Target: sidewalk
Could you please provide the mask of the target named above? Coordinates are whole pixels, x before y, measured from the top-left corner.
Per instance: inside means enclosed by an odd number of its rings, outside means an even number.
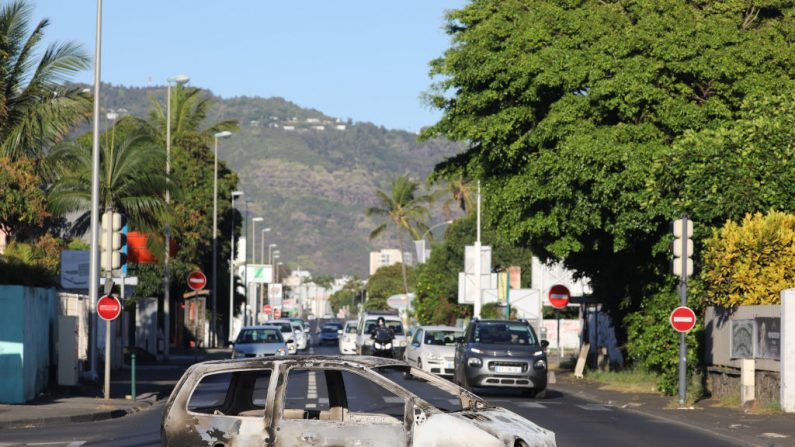
[[[709,399],[700,401],[688,409],[678,409],[676,398],[666,397],[651,393],[628,393],[604,389],[601,384],[587,379],[576,379],[570,371],[556,371],[556,382],[549,387],[583,399],[673,422],[692,428],[708,432],[730,440],[743,442],[753,446],[776,447],[795,447],[795,414],[778,413],[774,414],[749,414],[738,408],[722,406],[720,401]]]
[[[111,372],[111,399],[103,399],[103,382],[101,378],[98,384],[92,383],[83,384],[73,388],[58,388],[48,395],[43,395],[28,404],[0,404],[0,430],[6,429],[36,427],[58,424],[95,421],[120,417],[149,408],[159,400],[167,399],[173,387],[188,367],[198,361],[229,358],[228,349],[202,349],[198,350],[173,350],[168,361],[138,364],[136,368],[136,386],[137,400],[125,399],[131,392],[131,371],[128,364],[122,369]]]

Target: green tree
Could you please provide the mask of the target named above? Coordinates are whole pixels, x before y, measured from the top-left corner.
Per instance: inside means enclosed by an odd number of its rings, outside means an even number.
[[[658,182],[654,174],[671,168],[677,176],[702,167],[666,164],[672,147],[689,135],[730,126],[741,117],[744,99],[777,96],[795,90],[794,71],[788,38],[793,32],[793,4],[774,0],[750,7],[740,2],[695,3],[678,0],[655,2],[601,2],[511,1],[483,0],[448,14],[448,30],[453,43],[443,56],[431,62],[432,73],[442,78],[427,98],[444,113],[439,123],[424,131],[422,137],[444,136],[469,143],[469,149],[437,166],[437,176],[447,178],[463,174],[484,180],[485,201],[495,206],[490,221],[505,240],[528,247],[543,260],[560,259],[569,268],[590,278],[595,292],[608,306],[619,325],[624,314],[637,310],[645,294],[668,288],[668,221],[689,209],[676,206],[686,182]],[[729,202],[723,190],[693,188],[690,200],[708,204]],[[698,224],[701,212],[713,222],[725,208],[713,208],[691,214]],[[709,164],[713,161],[697,146],[681,146]],[[792,193],[782,190],[778,200],[789,201]],[[664,196],[656,187],[665,186]]]
[[[0,230],[12,237],[25,226],[37,226],[42,224],[47,214],[45,194],[39,186],[40,180],[33,172],[33,162],[26,160],[12,161],[6,157],[0,157],[0,187],[3,197],[0,203]]]
[[[367,216],[378,216],[388,220],[376,227],[370,234],[370,240],[375,239],[387,228],[389,223],[393,224],[398,242],[401,256],[405,253],[404,244],[404,232],[408,232],[414,239],[420,239],[420,231],[427,229],[424,220],[428,215],[428,210],[424,205],[431,199],[426,195],[417,195],[418,184],[405,175],[401,175],[396,178],[392,185],[389,193],[380,190],[376,190],[376,196],[379,203],[376,207],[370,207],[367,211]],[[403,279],[404,293],[409,294],[409,286],[405,263],[400,263]]]
[[[413,288],[415,283],[414,270],[411,266],[404,266],[399,263],[379,268],[368,280],[366,285],[367,299],[363,306],[369,310],[386,310],[390,309],[387,304],[386,301],[390,296],[403,293],[406,286]]]
[[[33,6],[24,1],[10,1],[0,7],[0,155],[15,160],[26,158],[33,160],[37,165],[49,148],[58,143],[68,134],[74,125],[88,117],[91,109],[91,97],[76,87],[64,87],[61,83],[72,75],[87,68],[89,60],[76,43],[53,43],[41,52],[38,48],[50,23],[47,19],[41,20],[31,30]]]
[[[105,210],[113,209],[127,216],[131,228],[143,231],[159,228],[167,217],[167,209],[163,194],[167,187],[164,165],[165,155],[163,150],[151,143],[145,135],[133,131],[118,138],[100,145],[100,207]],[[73,229],[76,234],[83,234],[89,230],[91,194],[92,160],[90,138],[84,137],[72,142],[64,143],[51,152],[49,158],[57,173],[57,179],[48,194],[50,207],[55,214],[62,215],[76,212],[80,214],[75,221]]]

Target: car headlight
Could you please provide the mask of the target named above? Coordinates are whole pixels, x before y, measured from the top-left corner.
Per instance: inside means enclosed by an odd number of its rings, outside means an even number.
[[[537,356],[543,355],[543,351],[537,351],[532,355]]]
[[[432,352],[428,352],[426,355],[427,359],[429,360],[440,361],[445,359],[443,357]]]
[[[478,348],[473,347],[472,349],[471,347],[471,352],[479,354],[483,354],[484,352],[484,351]]]
[[[534,368],[537,369],[546,369],[547,365],[546,361],[542,359],[538,359],[534,364]]]
[[[473,358],[469,358],[467,362],[469,366],[478,366],[476,367],[482,366],[482,361],[481,359],[476,357],[471,357]]]
[[[407,344],[407,340],[404,339],[399,342],[399,344],[401,347],[405,347]]]

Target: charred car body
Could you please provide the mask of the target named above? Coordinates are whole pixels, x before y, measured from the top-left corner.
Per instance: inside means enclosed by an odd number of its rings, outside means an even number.
[[[296,358],[245,359],[199,363],[189,368],[178,383],[167,402],[161,426],[161,441],[164,446],[235,446],[252,445],[277,446],[332,445],[389,446],[556,446],[554,434],[507,410],[490,406],[478,397],[451,383],[396,360],[365,357],[344,357],[309,356]]]

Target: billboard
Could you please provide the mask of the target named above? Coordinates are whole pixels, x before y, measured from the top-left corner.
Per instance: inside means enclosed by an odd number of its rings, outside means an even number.
[[[272,265],[247,264],[247,282],[250,283],[264,284],[268,284],[272,282],[273,274]]]
[[[61,252],[61,286],[65,289],[89,289],[90,252],[87,250],[65,250]]]

